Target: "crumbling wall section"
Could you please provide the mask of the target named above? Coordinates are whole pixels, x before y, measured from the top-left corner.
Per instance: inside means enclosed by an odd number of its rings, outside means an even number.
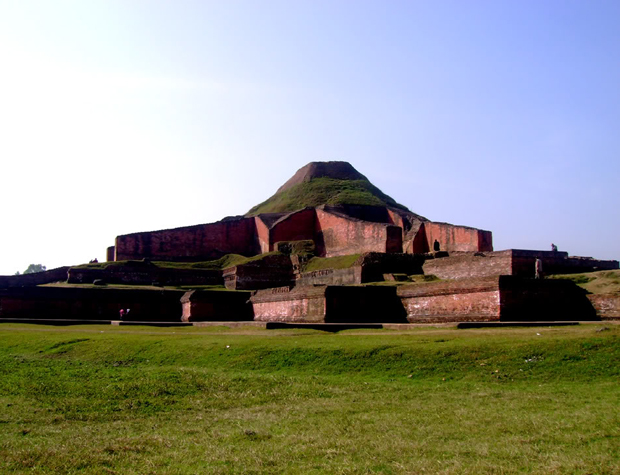
[[[216,259],[226,254],[232,253],[250,256],[260,253],[260,248],[256,234],[256,224],[254,218],[230,218],[214,223],[149,232],[144,232],[118,236],[116,240],[116,260],[134,260],[141,259],[183,261],[194,261]]]
[[[112,266],[104,268],[71,267],[68,272],[68,283],[92,283],[96,280],[100,280],[107,284],[156,285],[223,285],[224,283],[221,270],[179,269],[160,268],[148,263],[137,261],[136,265]]]
[[[587,297],[596,311],[598,317],[602,320],[620,321],[620,295],[616,294],[589,294]]]
[[[501,321],[586,321],[598,319],[595,309],[587,297],[586,291],[577,286],[574,282],[564,279],[536,279],[522,278],[515,276],[499,276],[501,292]]]
[[[353,266],[353,267],[342,269],[324,269],[297,274],[295,283],[299,286],[317,285],[321,284],[338,285],[353,285],[362,283],[362,266]]]
[[[407,320],[411,323],[432,323],[478,321],[498,321],[500,317],[500,292],[498,278],[494,277],[481,278],[456,281],[407,285],[399,287],[397,292],[406,310]]]
[[[182,311],[182,315],[181,320],[185,322],[206,321],[249,321],[253,320],[253,314],[252,307],[249,300],[251,296],[251,292],[229,292],[213,290],[193,290],[184,294],[181,299]]]
[[[425,275],[434,275],[441,279],[447,280],[458,279],[487,277],[497,275],[508,275],[512,274],[512,253],[509,251],[498,251],[496,252],[482,252],[451,255],[447,257],[435,258],[430,257],[424,262],[423,269]]]
[[[291,290],[287,287],[257,291],[251,299],[254,315],[254,320],[259,321],[293,322],[308,323],[317,323],[325,321],[325,287],[307,286],[309,287],[298,287]]]
[[[425,222],[423,225],[426,236],[426,241],[431,251],[435,251],[434,244],[436,240],[439,244],[441,251],[448,251],[477,252],[475,251],[488,252],[493,251],[492,242],[492,232],[468,227],[436,222]]]
[[[180,299],[184,292],[171,290],[116,289],[110,288],[30,287],[0,290],[0,317],[5,318],[77,319],[92,320],[119,320],[119,309],[131,309],[127,320],[138,321],[179,321],[182,313]]]
[[[283,241],[292,241],[313,240],[315,236],[316,220],[316,213],[314,208],[308,208],[288,215],[275,222],[269,231],[269,251],[275,250],[275,243]]]
[[[315,241],[319,255],[326,257],[330,257],[368,252],[392,252],[396,249],[402,250],[402,232],[399,227],[389,224],[367,222],[339,215],[317,208],[317,225]]]
[[[276,254],[266,256],[262,259],[224,269],[223,274],[224,284],[228,289],[235,290],[257,290],[292,285],[294,279],[292,262],[290,256]]]
[[[69,267],[60,267],[42,272],[38,272],[29,274],[22,274],[10,276],[0,276],[0,288],[23,287],[27,287],[56,282],[62,282],[66,281]]]

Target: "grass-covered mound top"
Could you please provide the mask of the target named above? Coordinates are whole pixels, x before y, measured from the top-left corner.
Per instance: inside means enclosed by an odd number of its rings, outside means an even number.
[[[590,293],[595,294],[620,294],[620,270],[605,270],[607,271],[602,271],[565,275],[556,275],[548,276],[548,278],[559,279],[564,279],[571,280]]]
[[[271,213],[290,212],[309,207],[317,207],[323,205],[351,205],[388,206],[408,211],[406,207],[398,203],[367,180],[349,180],[320,177],[308,181],[304,181],[274,195],[267,200],[254,207],[248,212],[246,216],[252,216],[264,213]]]

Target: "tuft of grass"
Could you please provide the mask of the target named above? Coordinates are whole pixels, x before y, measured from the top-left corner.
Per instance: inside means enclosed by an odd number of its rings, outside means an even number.
[[[605,271],[601,271],[578,274],[554,275],[546,276],[550,279],[564,279],[572,281],[590,293],[595,294],[620,294],[620,270],[609,270]]]
[[[263,213],[289,212],[309,207],[315,207],[323,205],[348,205],[391,206],[405,210],[409,210],[366,180],[343,180],[321,177],[297,185],[283,192],[275,194],[267,200],[251,209],[245,216],[253,216]]]
[[[350,254],[352,255],[339,256],[326,258],[320,257],[313,257],[307,261],[302,272],[307,272],[325,269],[345,269],[353,266],[362,254]]]

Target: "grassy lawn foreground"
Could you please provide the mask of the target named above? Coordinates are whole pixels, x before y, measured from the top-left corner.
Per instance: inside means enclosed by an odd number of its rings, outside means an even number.
[[[0,324],[0,473],[168,474],[197,473],[435,473],[451,474],[510,473],[605,474],[620,473],[620,326],[600,324],[564,327],[467,330],[422,328],[408,332],[359,330],[330,334],[309,330],[266,330],[254,328],[165,328],[90,326],[59,327]]]

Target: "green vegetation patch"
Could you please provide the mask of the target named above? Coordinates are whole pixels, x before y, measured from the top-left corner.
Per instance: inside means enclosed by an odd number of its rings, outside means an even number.
[[[220,270],[238,265],[263,259],[268,256],[281,254],[276,251],[248,257],[237,254],[228,254],[218,259],[210,261],[196,262],[155,261],[136,260],[116,261],[98,263],[85,264],[74,267],[83,268],[101,269],[126,267],[128,270],[140,267],[155,267],[163,269],[188,269],[211,270]]]
[[[422,329],[411,331],[347,331],[332,335],[316,331],[208,328],[82,327],[54,327],[2,324],[0,330],[0,467],[1,473],[221,473],[352,473],[520,474],[525,473],[617,473],[619,464],[620,417],[619,412],[620,328],[603,324],[568,327],[464,330]]]
[[[264,202],[252,208],[245,216],[252,216],[263,213],[289,212],[309,207],[315,207],[323,205],[348,205],[391,206],[405,210],[409,210],[366,180],[341,180],[323,177],[301,183],[283,192],[274,195]]]
[[[578,274],[556,275],[551,275],[546,278],[553,279],[564,279],[572,281],[590,293],[595,294],[620,294],[620,270],[607,270],[605,271],[601,271]]]
[[[327,258],[317,257],[312,257],[304,266],[303,272],[308,272],[325,269],[343,269],[352,267],[356,262],[360,258],[361,254],[351,254],[351,255],[331,257]]]

